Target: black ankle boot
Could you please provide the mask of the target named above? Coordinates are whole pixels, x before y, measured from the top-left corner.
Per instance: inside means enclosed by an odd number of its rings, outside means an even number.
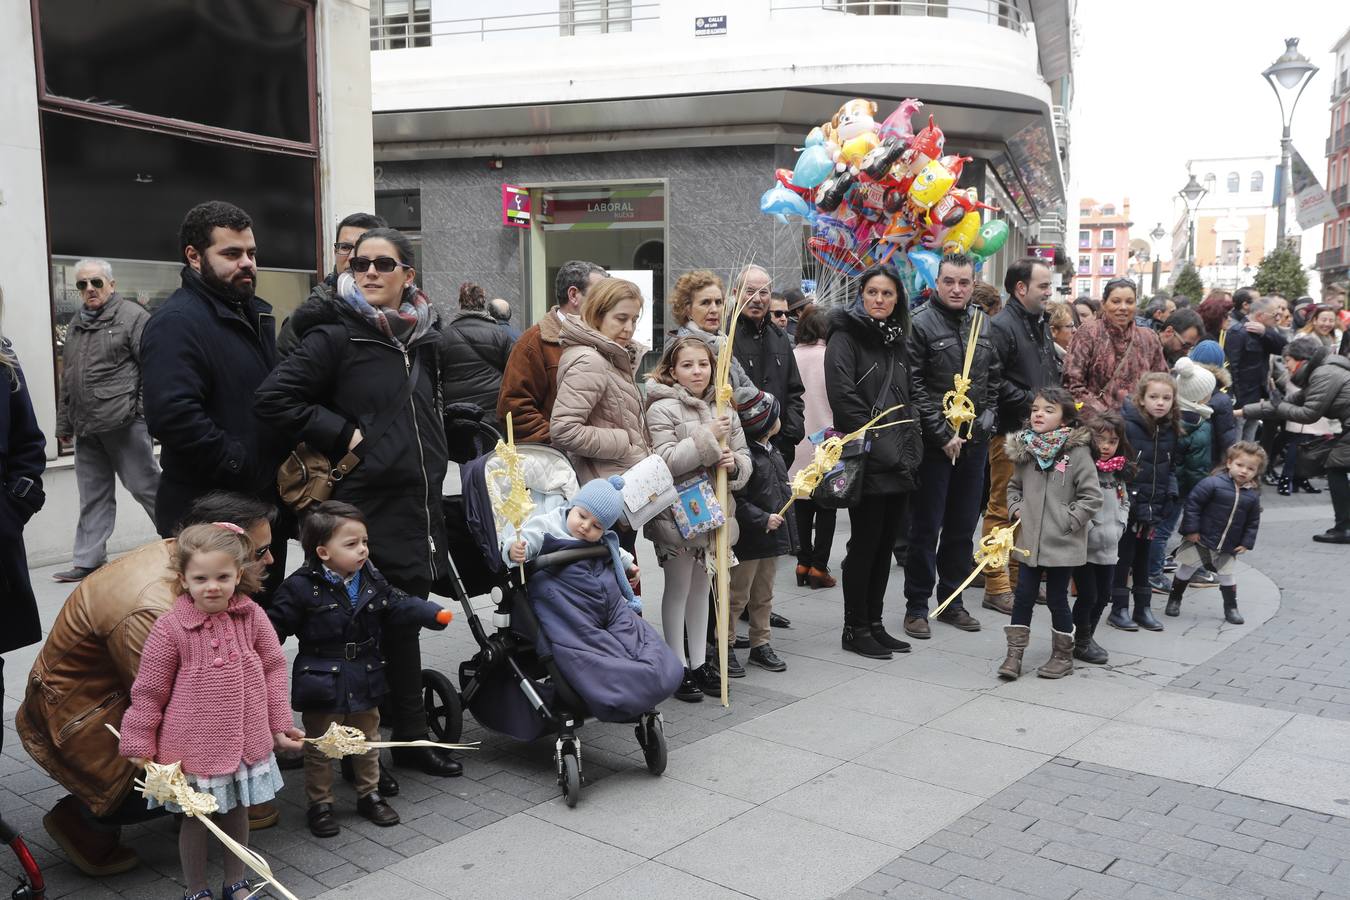
[[[1294,483],[1298,491],[1310,494],[1318,494],[1322,493],[1322,489],[1313,486],[1308,479],[1299,479]]]
[[[1164,627],[1153,614],[1149,600],[1136,598],[1133,617],[1133,621],[1145,630],[1157,632],[1163,631]]]
[[[1174,576],[1164,614],[1170,617],[1175,617],[1179,615],[1181,603],[1187,584]]]
[[[888,633],[880,620],[869,624],[869,631],[873,639],[883,647],[894,652],[910,652],[911,646],[908,642],[895,638]]]
[[[1227,623],[1235,625],[1245,624],[1245,620],[1237,610],[1236,586],[1227,586],[1221,585],[1220,589],[1223,601],[1224,616]]]
[[[843,629],[841,642],[842,648],[868,658],[887,660],[892,659],[892,652],[877,641],[867,627],[854,627],[845,625]]]
[[[1293,487],[1291,479],[1287,477],[1281,477],[1278,482],[1277,493],[1282,496],[1288,496],[1292,493]]]

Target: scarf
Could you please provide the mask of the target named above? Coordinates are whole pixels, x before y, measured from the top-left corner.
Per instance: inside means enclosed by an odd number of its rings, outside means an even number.
[[[107,303],[95,310],[91,310],[82,305],[79,310],[81,321],[85,324],[90,324],[97,320],[107,307]]]
[[[323,577],[331,583],[343,589],[352,605],[355,606],[360,595],[362,578],[359,570],[348,579],[344,579],[340,574],[324,566],[323,570]]]
[[[1099,471],[1105,473],[1116,473],[1122,471],[1126,462],[1125,458],[1121,455],[1116,455],[1109,459],[1096,461],[1096,466]]]
[[[1070,427],[1064,426],[1043,434],[1037,433],[1030,429],[1026,429],[1022,435],[1022,440],[1042,471],[1047,470],[1054,464],[1056,458],[1065,445],[1071,432]]]
[[[366,299],[350,273],[342,273],[337,282],[337,297],[354,311],[376,331],[387,338],[401,350],[410,346],[431,328],[432,310],[425,294],[415,287],[405,290],[403,299],[398,309],[374,308]]]
[[[869,315],[868,319],[878,328],[885,346],[891,346],[904,340],[904,328],[902,324],[886,320],[873,319]]]

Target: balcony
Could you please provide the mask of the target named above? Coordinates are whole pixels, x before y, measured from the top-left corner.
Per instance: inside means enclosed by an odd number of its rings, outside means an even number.
[[[1315,268],[1323,271],[1344,268],[1346,264],[1345,259],[1345,246],[1339,246],[1326,249],[1319,253],[1316,258]]]
[[[1349,146],[1350,146],[1350,124],[1348,124],[1337,131],[1333,131],[1326,140],[1326,155],[1330,156]]]
[[[1345,206],[1350,205],[1350,183],[1333,189],[1330,193],[1331,199],[1333,203],[1338,209]]]

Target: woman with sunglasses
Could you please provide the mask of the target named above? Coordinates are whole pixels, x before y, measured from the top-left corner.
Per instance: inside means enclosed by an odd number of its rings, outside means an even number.
[[[442,336],[434,309],[415,283],[412,243],[398,230],[377,227],[362,234],[353,247],[347,272],[339,275],[332,299],[311,298],[291,317],[299,343],[258,390],[257,415],[292,441],[325,453],[334,464],[351,451],[361,460],[337,485],[331,498],[354,504],[367,518],[371,560],[396,588],[422,598],[448,573],[447,536],[439,497],[448,462],[439,364]],[[421,668],[417,626],[386,627],[383,647],[389,692],[385,718],[398,741],[426,738],[427,726],[421,695]],[[435,775],[460,775],[462,766],[445,751],[432,748],[400,748],[393,751],[394,762]],[[382,415],[393,404],[402,408],[391,420]],[[383,431],[366,438],[378,420]]]

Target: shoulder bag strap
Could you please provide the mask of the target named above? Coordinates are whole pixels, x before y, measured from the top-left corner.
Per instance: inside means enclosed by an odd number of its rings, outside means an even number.
[[[890,356],[889,346],[886,350],[887,360],[887,373],[884,379],[880,392],[877,396],[872,407],[872,416],[876,415],[888,407],[888,396],[894,380],[895,362]]]

